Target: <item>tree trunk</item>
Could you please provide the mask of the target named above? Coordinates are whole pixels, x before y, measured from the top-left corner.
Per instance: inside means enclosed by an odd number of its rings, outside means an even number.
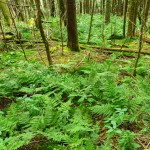
[[[122,16],[123,14],[123,4],[122,0],[118,0],[117,9],[117,14],[118,16]]]
[[[101,0],[100,3],[101,3],[100,6],[100,13],[103,15],[105,11],[105,0]]]
[[[0,10],[2,10],[2,12],[6,21],[9,27],[10,26],[12,25],[12,21],[9,9],[7,5],[6,0],[0,0]]]
[[[41,15],[42,17],[42,12],[40,6],[40,0],[35,0],[36,4],[37,12],[38,10],[37,14],[37,18],[40,32],[42,39],[45,45],[47,56],[49,64],[50,65],[52,65],[52,60],[50,54],[49,44],[45,36],[42,24]]]
[[[139,42],[139,49],[137,59],[136,59],[133,73],[133,76],[136,76],[136,71],[140,57],[142,49],[143,41],[143,35],[145,23],[144,20],[145,22],[145,17],[146,10],[147,8],[146,7],[146,3],[144,3],[143,8],[143,10],[140,15],[141,17],[142,18],[144,18],[144,19],[142,19],[142,20],[141,23],[140,33]]]
[[[76,7],[75,0],[66,0],[66,4],[67,16],[67,26],[68,40],[67,45],[69,49],[70,47],[70,50],[75,51],[79,51],[78,38],[77,28],[76,15]]]
[[[50,0],[50,16],[53,17],[55,16],[55,4],[54,0]]]
[[[91,42],[90,41],[90,38],[92,27],[93,18],[94,12],[95,0],[93,0],[92,10],[91,15],[90,25],[88,37],[87,43]]]
[[[80,14],[82,14],[82,7],[83,5],[82,0],[80,0]]]
[[[106,6],[105,19],[105,23],[109,23],[110,21],[110,14],[111,4],[110,0],[106,0]]]
[[[85,5],[86,9],[86,13],[89,14],[90,12],[90,4],[89,0],[85,0],[86,2],[86,7]]]
[[[117,6],[116,0],[113,0],[112,3],[112,14],[115,15],[116,13],[116,4]]]
[[[128,4],[128,0],[124,0],[124,4],[123,13],[123,37],[125,37],[126,29],[126,22],[127,14]]]
[[[150,6],[150,0],[147,0],[145,13],[145,18],[144,16],[145,20],[144,19],[145,24],[146,24],[148,17]]]
[[[138,0],[131,0],[130,3],[129,10],[129,14],[128,29],[128,34],[127,32],[128,37],[132,37],[131,38],[135,35],[136,22],[137,14],[138,4]]]
[[[63,25],[66,25],[66,14],[65,10],[66,12],[65,5],[65,0],[59,0],[59,8],[61,21],[65,24]]]

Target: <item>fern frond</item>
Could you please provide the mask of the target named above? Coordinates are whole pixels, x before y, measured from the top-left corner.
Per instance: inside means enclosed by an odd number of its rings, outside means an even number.
[[[103,116],[110,115],[112,114],[114,109],[113,109],[112,105],[108,103],[109,104],[103,104],[100,106],[101,105],[97,105],[90,107],[91,112],[99,115],[105,115]]]

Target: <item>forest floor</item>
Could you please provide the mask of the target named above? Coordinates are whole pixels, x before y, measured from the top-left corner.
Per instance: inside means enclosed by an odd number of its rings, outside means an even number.
[[[96,63],[104,65],[104,72],[110,70],[116,77],[116,73],[118,74],[115,80],[115,84],[119,85],[125,82],[126,78],[131,77],[134,81],[138,80],[132,74],[134,64],[137,54],[135,53],[112,51],[99,49],[97,46],[89,45],[81,45],[81,50],[79,53],[68,50],[65,45],[63,49],[63,55],[62,52],[61,42],[51,41],[48,43],[50,44],[51,54],[54,66],[58,69],[61,74],[67,73],[76,73],[81,71],[81,75],[82,74],[87,71],[89,71],[85,66],[89,66],[88,63]],[[150,150],[150,137],[148,133],[144,133],[143,129],[148,130],[149,127],[144,125],[143,119],[138,124],[134,121],[130,123],[119,123],[119,129],[135,133],[135,137],[134,141],[140,145],[140,149],[139,147],[138,150]],[[21,48],[17,46],[20,50],[7,52],[2,52],[0,55],[1,60],[0,65],[1,74],[0,75],[3,79],[6,70],[6,72],[13,69],[13,67],[20,68],[20,62],[25,61]],[[42,43],[33,45],[31,44],[23,46],[27,56],[28,62],[33,64],[39,62],[47,66],[47,59],[44,46]],[[106,120],[100,115],[96,114],[92,117],[99,125],[99,135],[97,139],[97,145],[105,145],[100,149],[104,149],[108,136],[107,134],[108,130],[105,126]],[[149,78],[150,68],[149,69],[150,60],[150,56],[141,54],[141,59],[139,67],[137,69],[137,73],[144,81],[144,78]],[[2,99],[1,98],[0,109],[4,111],[9,103],[15,102],[16,104],[16,100],[10,96],[4,96],[0,95]],[[118,146],[118,139],[120,135],[114,134],[111,139],[112,149],[116,149]],[[21,93],[18,89],[18,92],[16,91],[15,97],[21,97],[27,94],[29,98],[34,96],[26,93],[28,91]],[[40,147],[38,145],[34,146],[36,145],[30,144],[22,147],[21,150],[29,149]],[[37,143],[41,143],[41,139],[38,139],[38,137],[34,137],[31,141],[37,140]],[[145,50],[149,51],[149,44],[144,44]],[[138,42],[132,42],[131,47],[138,44]],[[118,44],[112,48],[118,48]],[[128,138],[132,138],[131,137],[130,133]],[[127,142],[134,142],[130,139],[132,141],[125,141]],[[121,137],[125,139],[125,137]],[[82,71],[83,66],[83,73]],[[141,129],[140,124],[142,127]],[[119,47],[120,49],[120,44]],[[126,136],[128,135],[123,135]]]
[[[133,72],[138,51],[139,43],[139,37],[137,36],[132,39],[112,40],[107,40],[111,34],[111,28],[112,24],[107,25],[104,32],[105,36],[105,40],[102,39],[102,20],[98,15],[94,17],[93,28],[91,35],[91,42],[88,46],[86,42],[89,26],[89,22],[90,16],[80,16],[78,19],[80,52],[73,52],[66,48],[66,41],[62,52],[62,45],[60,41],[59,18],[54,18],[50,25],[44,24],[49,42],[53,66],[48,67],[47,58],[44,45],[42,41],[39,33],[35,33],[26,25],[24,29],[19,23],[18,27],[22,33],[24,42],[21,45],[16,43],[16,38],[7,41],[7,49],[4,49],[4,44],[0,44],[0,150],[31,150],[55,149],[58,150],[119,150],[150,150],[150,94],[150,45],[148,41],[143,43],[142,52],[137,68],[137,75],[133,77]],[[122,22],[118,20],[115,24],[115,29],[118,34],[122,32]],[[64,41],[67,39],[66,31],[63,27]],[[143,38],[149,41],[149,32]],[[24,51],[27,58],[26,62],[23,52]]]
[[[55,41],[49,41],[50,49],[53,62],[53,64],[69,63],[71,61],[69,60],[74,60],[78,62],[83,61],[83,59],[89,59],[93,60],[97,62],[101,62],[106,59],[108,58],[108,56],[114,53],[115,53],[121,56],[119,57],[130,58],[134,58],[134,60],[137,56],[138,50],[138,40],[128,43],[125,45],[118,44],[120,43],[120,40],[118,40],[118,42],[113,43],[111,47],[103,47],[95,45],[81,44],[80,45],[80,53],[74,52],[71,51],[66,48],[66,43],[64,43],[63,51],[62,49],[61,42]],[[48,64],[46,55],[45,48],[43,43],[36,43],[32,42],[23,45],[23,48],[26,52],[26,54],[29,60],[35,60],[45,63],[43,64]],[[146,43],[144,43],[142,49],[143,49],[141,54],[143,54],[150,55],[150,44]],[[21,47],[18,45],[16,45],[16,49],[20,49],[20,51],[22,51]],[[34,55],[30,55],[33,51]]]

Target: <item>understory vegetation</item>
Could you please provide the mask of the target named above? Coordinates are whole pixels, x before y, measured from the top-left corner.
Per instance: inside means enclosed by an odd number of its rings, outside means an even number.
[[[125,48],[138,49],[138,42],[139,38],[140,26],[137,21],[137,36],[131,38],[125,37],[127,38],[122,38],[122,32],[123,20],[121,17],[115,16],[111,16],[111,21],[109,24],[105,24],[104,21],[104,16],[103,16],[99,14],[95,14],[93,18],[92,29],[91,28],[90,40],[88,43],[90,45],[102,46],[106,47]],[[34,18],[30,18],[32,19],[29,19],[27,24],[22,22],[17,22],[16,26],[17,26],[18,30],[21,34],[24,41],[22,45],[24,49],[29,49],[34,48],[36,44],[40,45],[41,41],[40,42],[41,37],[39,32],[36,28],[34,20]],[[66,45],[67,39],[67,30],[65,26],[62,26],[62,38],[61,35],[60,22],[59,24],[60,18],[58,17],[54,17],[56,18],[47,18],[47,23],[43,23],[44,28],[45,30],[45,34],[47,38],[49,41],[53,41],[62,42],[63,39],[64,45]],[[82,46],[87,49],[88,45],[87,45],[89,30],[90,20],[90,16],[89,14],[86,14],[77,16],[78,32],[79,43],[84,45]],[[8,50],[12,50],[21,49],[17,44],[17,46],[13,43],[7,43],[7,46]],[[13,41],[17,43],[18,42],[17,36],[13,34],[14,35],[6,35],[6,41],[12,40]],[[148,19],[148,26],[146,27],[146,31],[144,35],[145,37],[149,37],[150,35],[149,29],[150,27],[149,25],[150,19]],[[54,48],[52,43],[51,52],[55,51],[59,48],[61,48],[60,43],[58,43]],[[144,42],[143,44],[143,48],[144,50],[148,50],[150,48],[148,43]],[[111,35],[120,36],[120,39],[116,39],[116,36],[111,39],[110,39]],[[5,45],[4,43],[0,43],[0,51]],[[9,28],[5,28],[7,29],[5,30],[9,32]],[[126,29],[128,25],[129,24],[126,24]]]
[[[53,66],[48,67],[45,51],[39,31],[36,28],[32,17],[27,24],[21,22],[17,23],[17,30],[21,33],[23,42],[19,45],[15,34],[11,35],[6,35],[7,47],[7,51],[1,52],[6,44],[0,43],[0,150],[144,150],[148,150],[150,139],[150,55],[141,55],[136,70],[136,76],[132,76],[137,55],[132,52],[133,49],[138,49],[139,45],[139,37],[115,39],[108,40],[113,33],[118,36],[122,36],[122,26],[123,18],[116,16],[111,16],[111,23],[104,25],[104,17],[99,14],[94,14],[90,41],[87,45],[90,21],[90,15],[84,14],[84,16],[78,15],[77,19],[78,27],[78,36],[81,49],[80,53],[71,52],[66,48],[67,36],[67,31],[66,27],[62,26],[63,40],[60,31],[60,18],[58,17],[47,19],[47,23],[43,23],[45,33],[50,44],[51,54],[53,61]],[[129,48],[132,53],[105,51],[97,48],[99,46],[116,48]],[[142,46],[145,51],[149,51],[150,46],[145,41]],[[62,53],[61,39],[64,42],[64,48]],[[144,36],[150,36],[147,28]],[[26,55],[29,61],[25,61],[23,51]],[[140,26],[137,22],[137,31],[140,31]]]
[[[109,55],[109,58],[101,63],[97,63],[92,60],[85,60],[77,66],[75,61],[70,62],[70,64],[63,64],[55,65],[52,67],[46,67],[42,64],[37,62],[28,63],[21,60],[21,59],[16,62],[14,59],[20,58],[20,52],[10,52],[1,56],[0,89],[0,149],[5,150],[44,149],[65,150],[69,149],[80,150],[110,150],[114,149],[123,150],[130,150],[143,149],[143,148],[140,142],[144,142],[148,144],[150,131],[149,125],[150,105],[149,101],[150,97],[149,93],[150,89],[150,79],[149,56],[142,56],[138,65],[136,78],[132,76],[132,74],[134,63],[134,59],[128,58],[124,59],[119,53]]]
[[[111,35],[114,34],[120,36],[122,35],[123,18],[116,16],[111,16],[109,24],[105,24],[104,21],[105,17],[99,14],[96,14],[93,16],[91,33],[90,42],[88,43],[95,45],[106,46],[107,44],[107,47],[110,46],[116,42],[116,43],[125,45],[129,46],[133,48],[136,46],[138,47],[138,45],[128,45],[129,42],[132,42],[137,40],[139,38],[137,37],[132,38],[134,39],[126,38],[125,38],[121,40],[112,41],[108,40]],[[83,14],[85,15],[78,15],[77,20],[78,27],[78,31],[79,43],[84,44],[86,44],[87,43],[89,30],[90,20],[91,16],[87,14]],[[51,31],[49,35],[48,34],[48,38],[53,38],[58,40],[61,41],[61,36],[59,26],[59,18],[55,17],[57,18],[51,18],[51,20],[54,20],[49,24],[45,25],[45,28],[46,26],[48,31],[49,27]],[[66,27],[62,27],[63,39],[65,43],[67,40],[67,36]],[[140,32],[140,26],[137,21],[137,32]],[[145,36],[150,36],[150,33],[146,31]],[[148,25],[146,30],[149,31],[149,25]],[[128,25],[129,24],[126,24],[126,28]],[[150,19],[147,21],[150,22]]]

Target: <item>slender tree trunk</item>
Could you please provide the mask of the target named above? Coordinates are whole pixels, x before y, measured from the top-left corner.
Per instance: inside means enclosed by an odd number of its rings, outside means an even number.
[[[105,0],[101,0],[100,3],[101,1],[100,8],[101,6],[100,10],[100,13],[103,15],[105,11]]]
[[[66,20],[67,22],[66,17],[66,11],[65,6],[66,0],[59,0],[59,7],[60,13],[60,17],[65,26],[66,26]]]
[[[142,48],[143,40],[143,35],[145,23],[144,21],[146,20],[142,19],[140,31],[139,44],[139,50],[137,58],[135,62],[134,71],[133,72],[133,76],[136,76],[137,72],[136,71],[137,67],[140,57]],[[144,18],[146,9],[146,7],[142,8],[144,9],[142,14],[139,14],[143,17],[141,18]]]
[[[80,14],[82,14],[82,9],[83,5],[82,0],[80,0]]]
[[[68,40],[67,45],[69,49],[70,47],[70,50],[75,51],[79,51],[78,38],[77,28],[76,15],[76,5],[75,0],[66,0],[67,17],[67,26]]]
[[[99,10],[98,2],[96,0],[95,9],[94,13],[100,13],[100,8]]]
[[[126,33],[126,22],[127,14],[128,4],[128,0],[124,0],[124,4],[123,13],[123,37],[127,36],[125,35]]]
[[[89,14],[90,12],[90,4],[89,0],[85,0],[86,2],[86,13]]]
[[[91,14],[92,11],[91,11],[93,7],[92,6],[93,1],[92,3],[92,1],[94,0],[89,0],[89,13]]]
[[[140,3],[141,1],[140,0],[136,0],[135,6],[134,9],[134,20],[133,33],[133,37],[135,34],[136,26],[136,22],[138,14],[139,1]]]
[[[89,31],[87,43],[91,42],[90,41],[90,37],[92,28],[92,24],[94,12],[95,0],[93,0],[93,6],[92,4],[93,8],[92,6],[91,18]]]
[[[112,14],[115,15],[116,13],[116,4],[117,6],[116,0],[113,0],[112,3]]]
[[[19,41],[19,43],[21,47],[22,51],[24,55],[25,60],[28,61],[27,58],[26,54],[23,47],[21,40],[21,34],[18,30],[16,24],[16,23],[13,17],[12,11],[9,10],[11,10],[9,4],[8,7],[12,21],[12,25],[13,24],[16,31],[16,34]],[[13,4],[11,3],[10,3],[11,5]]]
[[[42,14],[40,6],[40,0],[35,0],[36,4],[37,12],[38,10],[37,14],[37,18],[39,26],[40,33],[42,38],[45,45],[47,56],[49,64],[50,65],[52,65],[52,60],[50,54],[49,44],[45,36],[42,24],[42,22],[41,18]]]
[[[6,41],[5,34],[3,30],[3,27],[1,21],[1,17],[0,20],[0,27],[2,34],[4,43],[5,47],[4,45],[4,51],[6,48],[7,53],[8,51],[7,42]]]
[[[122,0],[118,0],[117,9],[117,14],[118,16],[122,16],[123,12],[122,9],[123,11],[123,4]]]
[[[129,16],[128,27],[128,31],[127,35],[132,38],[135,34],[136,22],[137,14],[138,4],[138,0],[132,0],[130,1],[129,12]]]
[[[106,8],[105,19],[105,23],[109,23],[110,21],[110,13],[111,5],[110,0],[106,0]]]
[[[55,4],[54,0],[50,0],[50,16],[53,17],[55,16]]]
[[[86,14],[86,0],[83,0],[83,6],[84,14]]]

